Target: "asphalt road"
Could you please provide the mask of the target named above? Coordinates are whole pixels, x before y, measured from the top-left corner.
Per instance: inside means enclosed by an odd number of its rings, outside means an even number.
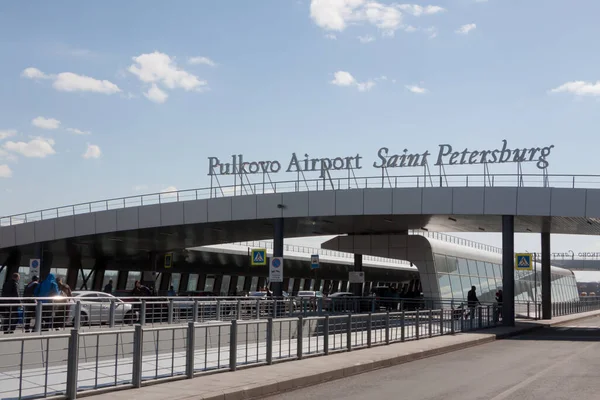
[[[264,400],[332,400],[397,399],[424,400],[525,400],[596,399],[600,397],[600,316],[561,327],[549,328],[533,333],[472,348],[380,370],[267,398]]]

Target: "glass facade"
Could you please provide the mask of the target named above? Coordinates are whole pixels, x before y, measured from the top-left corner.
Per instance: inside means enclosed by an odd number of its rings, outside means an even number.
[[[451,299],[461,301],[465,301],[471,286],[476,286],[477,294],[480,301],[485,302],[495,302],[495,295],[498,289],[502,287],[502,266],[498,264],[440,254],[434,254],[434,258],[437,282],[439,286],[439,298],[444,299]],[[562,302],[575,301],[579,299],[575,277],[570,271],[552,268],[552,279],[551,290],[552,302]],[[541,272],[538,266],[537,275],[532,271],[515,271],[515,301],[534,301],[537,293],[537,301],[541,302]]]

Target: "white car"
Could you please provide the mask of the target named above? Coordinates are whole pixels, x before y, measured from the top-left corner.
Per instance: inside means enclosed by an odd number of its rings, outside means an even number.
[[[72,296],[74,301],[71,300],[69,320],[69,324],[73,324],[75,318],[76,306],[75,301],[81,302],[81,311],[80,322],[81,326],[92,325],[98,325],[110,322],[110,304],[114,301],[115,305],[114,320],[116,324],[132,324],[140,319],[138,311],[134,309],[133,304],[127,303],[112,295],[107,293],[91,291],[73,291]]]

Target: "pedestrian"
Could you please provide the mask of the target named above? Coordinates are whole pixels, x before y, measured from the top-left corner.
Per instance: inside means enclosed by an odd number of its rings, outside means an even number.
[[[107,285],[105,285],[103,292],[107,294],[112,294],[113,288],[113,281],[114,280],[110,279]]]
[[[5,282],[2,288],[2,297],[8,299],[1,302],[4,304],[9,304],[2,307],[2,317],[3,323],[2,325],[4,334],[11,334],[15,331],[18,320],[18,310],[20,306],[19,293],[19,285],[20,275],[17,273],[13,273],[11,278]]]
[[[64,282],[62,277],[58,277],[56,280],[58,287],[60,291],[60,296],[65,298],[60,300],[61,303],[65,303],[67,304],[56,306],[56,320],[57,324],[56,329],[63,328],[66,326],[69,316],[69,312],[70,308],[69,303],[71,302],[72,292],[70,286]]]
[[[50,273],[36,288],[34,292],[35,297],[41,297],[42,309],[42,323],[45,327],[44,330],[52,329],[53,325],[53,311],[52,306],[47,304],[52,302],[51,298],[60,295],[60,290],[57,284],[56,279],[54,274]]]
[[[23,297],[24,297],[29,299],[23,301],[27,304],[24,307],[24,322],[26,333],[34,329],[35,314],[36,306],[36,302],[34,298],[36,289],[39,285],[39,278],[34,275],[30,283],[25,287]]]
[[[476,294],[476,287],[472,286],[470,291],[468,292],[467,303],[468,301],[469,312],[470,318],[474,318],[475,314],[475,310],[478,304],[480,304]]]

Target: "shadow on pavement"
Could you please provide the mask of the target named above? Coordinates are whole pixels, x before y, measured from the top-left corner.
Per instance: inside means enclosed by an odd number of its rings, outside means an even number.
[[[574,341],[589,342],[600,341],[600,328],[594,327],[579,327],[557,326],[555,327],[545,327],[535,331],[512,337],[505,339],[508,340],[543,341]]]

